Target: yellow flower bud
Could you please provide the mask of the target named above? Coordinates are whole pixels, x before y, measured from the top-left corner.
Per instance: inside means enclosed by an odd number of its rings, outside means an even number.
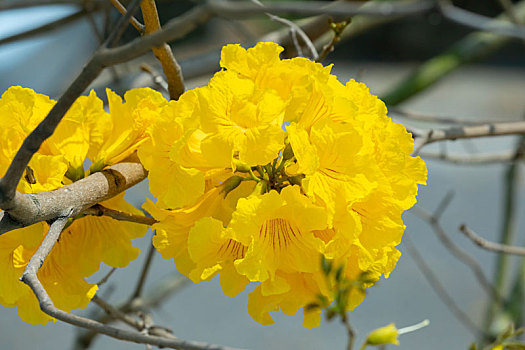
[[[379,328],[371,332],[368,336],[366,343],[369,345],[377,345],[392,344],[399,345],[399,342],[397,338],[399,334],[397,329],[393,323],[392,323],[384,327]]]

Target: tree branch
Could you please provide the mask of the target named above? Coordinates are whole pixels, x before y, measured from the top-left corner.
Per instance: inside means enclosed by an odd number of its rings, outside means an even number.
[[[52,31],[60,28],[74,22],[89,13],[89,12],[83,9],[59,19],[35,28],[1,39],[0,40],[0,45],[7,44],[16,41],[30,38],[37,35],[45,34]]]
[[[164,42],[161,46],[155,47],[152,50],[155,56],[161,64],[168,83],[168,89],[171,100],[177,100],[183,93],[185,89],[184,82],[181,69],[174,56],[170,46]],[[148,35],[154,32],[161,30],[160,20],[158,16],[156,5],[154,0],[143,0],[141,4],[141,8],[144,20],[145,28],[145,34]]]
[[[192,282],[190,280],[178,274],[173,275],[162,279],[161,283],[156,283],[153,287],[149,289],[148,293],[139,298],[131,299],[121,304],[117,308],[120,312],[128,314],[134,312],[148,310],[160,306],[163,301]],[[78,335],[75,342],[76,348],[81,349],[87,349],[97,335],[99,334],[94,331],[88,331]],[[107,323],[112,321],[114,318],[107,314],[96,319],[102,323]]]
[[[38,278],[37,274],[45,259],[53,247],[60,236],[61,232],[72,213],[65,213],[53,221],[46,236],[41,244],[28,263],[22,275],[21,280],[31,288],[39,302],[40,307],[42,311],[50,316],[70,324],[83,328],[90,329],[117,339],[170,348],[184,350],[234,350],[231,348],[198,342],[186,341],[177,339],[146,335],[139,332],[122,329],[107,325],[101,323],[87,318],[74,315],[56,308]]]
[[[464,224],[463,224],[458,228],[466,236],[477,245],[482,248],[487,250],[500,253],[516,255],[525,256],[525,248],[517,246],[502,244],[494,242],[489,241],[485,239],[478,235]]]
[[[496,20],[464,10],[453,5],[450,0],[439,0],[438,3],[440,10],[444,17],[454,22],[479,30],[485,31],[520,39],[525,39],[525,28],[517,24],[510,22],[501,20]]]
[[[501,296],[485,275],[478,261],[466,252],[464,251],[451,240],[439,222],[440,215],[439,211],[440,208],[433,214],[417,206],[414,209],[415,213],[430,224],[438,238],[447,249],[459,260],[471,269],[471,270],[478,282],[488,295],[496,301],[501,304],[503,301]],[[441,205],[440,207],[444,209]]]
[[[148,174],[140,163],[129,163],[119,163],[71,184],[52,191],[30,194],[21,194],[17,192],[14,200],[10,202],[9,212],[0,212],[0,235],[11,230],[28,226],[37,222],[51,220],[60,216],[65,208],[69,208],[74,217],[95,204],[110,198],[145,179]]]
[[[142,35],[144,32],[144,25],[137,20],[134,16],[131,16],[129,20],[130,24]],[[127,11],[125,7],[118,1],[120,0],[110,0],[112,4],[122,15],[126,15]]]
[[[86,0],[4,0],[0,5],[0,11],[7,10],[19,9],[23,8],[32,7],[54,5],[76,5],[80,7],[86,7]],[[89,3],[90,6],[104,7],[108,7],[111,5],[105,0],[90,0]]]
[[[146,278],[150,268],[153,258],[155,254],[156,250],[151,241],[150,243],[145,261],[140,274],[134,291],[130,298],[129,303],[132,304],[134,300],[141,297]]]
[[[427,281],[438,296],[460,322],[477,337],[483,336],[485,334],[483,330],[478,327],[470,318],[456,303],[449,294],[446,289],[441,283],[430,267],[426,263],[424,258],[419,253],[411,241],[411,240],[406,233],[403,239],[403,241],[410,255],[413,259]]]
[[[427,12],[435,6],[434,1],[428,0],[398,2],[394,3],[388,2],[376,2],[368,6],[363,6],[363,2],[357,1],[349,1],[330,3],[319,1],[298,2],[294,1],[266,2],[262,8],[258,5],[250,2],[240,2],[209,0],[207,3],[214,12],[222,16],[236,18],[263,14],[267,12],[274,14],[292,16],[316,16],[324,14],[332,16],[341,16],[345,17],[360,14],[364,15],[386,17],[398,15],[415,15]]]
[[[510,41],[511,37],[498,35],[490,32],[475,32],[470,34],[453,45],[442,54],[438,55],[424,63],[406,78],[395,85],[386,93],[380,98],[389,106],[397,105],[407,99],[430,86],[448,74],[464,64],[475,61],[495,51]],[[521,1],[515,5],[515,13],[520,19],[525,18],[525,1]],[[506,18],[506,15],[500,15],[495,20],[501,20]]]
[[[439,160],[456,164],[481,165],[495,163],[503,163],[512,161],[516,160],[514,152],[505,152],[489,154],[461,155],[442,153],[433,153],[421,152],[420,156],[425,159],[432,159]]]
[[[513,122],[505,122],[491,123],[473,126],[455,126],[447,128],[437,129],[413,129],[409,128],[415,139],[414,150],[413,154],[418,154],[421,148],[427,144],[439,141],[448,140],[494,136],[525,134],[525,121],[517,121]]]

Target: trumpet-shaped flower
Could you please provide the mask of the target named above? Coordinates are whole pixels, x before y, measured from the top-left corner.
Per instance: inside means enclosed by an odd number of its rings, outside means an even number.
[[[147,227],[138,224],[118,221],[108,217],[85,216],[74,219],[65,229],[38,272],[38,277],[56,307],[66,311],[86,307],[98,288],[83,279],[99,270],[101,263],[116,267],[123,267],[138,256],[138,249],[132,246],[131,240],[145,234]],[[89,96],[79,98],[67,113],[56,131],[33,156],[17,189],[24,194],[53,190],[85,176],[83,165],[89,152],[109,143],[111,138],[109,116],[102,108],[102,103],[93,92]],[[30,288],[19,280],[28,262],[47,233],[48,227],[47,223],[38,223],[27,227],[11,231],[0,236],[0,259],[4,273],[0,278],[0,304],[7,306],[16,306],[21,319],[32,324],[45,323],[53,319],[41,311],[37,300]],[[0,98],[0,118],[5,128],[0,129],[0,170],[5,171],[24,139],[43,119],[55,103],[50,99],[31,90],[13,86]],[[141,216],[140,211],[125,201],[122,194],[99,204],[114,210]],[[121,147],[122,154],[131,152],[125,147]],[[135,151],[134,143],[129,143],[129,147]],[[130,94],[136,97],[141,94]]]
[[[103,132],[103,142],[92,144],[88,156],[93,162],[90,168],[91,172],[99,171],[106,166],[118,163],[136,151],[140,145],[148,139],[147,129],[158,117],[159,113],[167,102],[160,93],[148,88],[129,90],[124,96],[125,102],[115,93],[107,89],[109,108],[111,118],[110,123],[104,122],[110,125]]]

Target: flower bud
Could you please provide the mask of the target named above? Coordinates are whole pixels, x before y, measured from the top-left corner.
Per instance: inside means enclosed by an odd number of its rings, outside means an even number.
[[[399,345],[398,336],[398,331],[393,322],[387,326],[376,329],[369,334],[366,341],[367,345],[377,345],[392,344]]]

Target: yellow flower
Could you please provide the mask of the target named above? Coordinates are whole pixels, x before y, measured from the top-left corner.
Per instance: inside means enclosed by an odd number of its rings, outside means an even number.
[[[97,286],[87,282],[83,279],[98,271],[102,262],[112,267],[124,267],[138,256],[139,250],[131,245],[131,239],[144,235],[148,227],[137,224],[117,221],[108,217],[85,216],[74,220],[62,233],[60,238],[46,259],[38,274],[39,279],[56,306],[65,311],[86,307],[97,290]],[[33,156],[17,189],[24,194],[53,190],[84,176],[83,164],[90,149],[99,147],[110,138],[108,116],[103,110],[101,101],[92,92],[89,96],[79,98],[72,106],[55,132]],[[0,276],[0,304],[11,307],[16,305],[20,319],[33,324],[42,324],[54,319],[40,311],[39,303],[30,288],[19,280],[28,262],[47,233],[48,227],[47,223],[38,223],[28,227],[8,232],[0,236],[0,259],[4,273]],[[5,127],[0,130],[0,171],[5,171],[26,136],[40,123],[54,104],[50,99],[29,89],[12,87],[0,98],[0,119]],[[108,208],[137,215],[142,212],[125,202],[123,193],[100,204]],[[130,152],[122,147],[122,153]]]
[[[193,167],[206,167],[205,161],[200,153],[200,142],[199,135],[196,131],[196,125],[194,112],[197,96],[192,92],[187,92],[177,101],[171,101],[165,106],[155,122],[147,130],[148,137],[138,151],[138,155],[143,165],[149,172],[148,178],[150,191],[158,199],[157,205],[161,207],[176,208],[192,204],[204,193],[205,183],[205,177],[203,172]]]
[[[101,170],[106,166],[118,163],[136,151],[139,146],[147,140],[147,135],[146,130],[158,116],[160,111],[168,103],[160,93],[148,88],[129,90],[124,96],[125,102],[116,94],[108,89],[106,91],[108,98],[111,121],[110,126],[103,131],[103,142],[91,145],[88,156],[93,162],[90,168],[90,172],[95,172]]]
[[[297,313],[298,310],[316,299],[317,295],[327,293],[323,289],[323,277],[318,273],[313,274],[303,273],[278,273],[276,283],[271,283],[265,282],[256,287],[254,291],[249,295],[248,306],[248,311],[252,318],[263,325],[273,324],[274,322],[269,313],[271,311],[278,311],[280,308],[284,314],[292,315]],[[303,326],[306,328],[312,328],[320,325],[321,318],[320,316],[321,310],[317,308],[312,310],[304,309],[303,312],[304,317]]]
[[[201,149],[204,157],[209,160],[220,159],[224,167],[230,167],[233,156],[250,166],[268,163],[277,157],[279,151],[283,148],[284,134],[282,127],[285,104],[274,90],[266,89],[257,89],[256,85],[250,80],[240,78],[235,72],[223,71],[216,74],[211,80],[207,88],[199,90],[199,95],[201,104],[199,113],[202,131],[209,135],[202,140]]]
[[[318,270],[319,262],[317,258],[322,253],[324,246],[323,241],[315,237],[313,231],[326,228],[326,214],[323,208],[314,206],[308,198],[301,194],[299,186],[284,187],[280,194],[274,191],[258,196],[251,196],[246,199],[240,199],[229,226],[233,232],[232,237],[247,246],[248,250],[243,258],[236,260],[235,264],[238,272],[252,281],[258,281],[263,282],[269,279],[273,281],[277,270],[289,273],[296,272],[313,272]]]
[[[224,46],[220,65],[225,69],[215,74],[208,86],[188,92],[162,122],[150,129],[150,138],[139,151],[139,156],[152,174],[151,192],[158,198],[156,207],[151,203],[145,207],[158,221],[155,245],[165,258],[174,258],[178,270],[196,282],[209,279],[218,274],[225,294],[233,296],[240,292],[249,281],[259,284],[250,295],[248,311],[255,320],[263,324],[273,323],[269,311],[281,310],[289,315],[304,307],[305,327],[317,326],[320,321],[320,310],[307,307],[319,296],[331,304],[336,284],[325,278],[319,263],[321,256],[342,267],[342,279],[361,283],[362,287],[350,289],[344,310],[354,309],[364,298],[364,289],[383,276],[388,277],[401,254],[396,248],[405,229],[400,214],[415,203],[418,185],[426,182],[426,168],[422,159],[410,157],[413,141],[402,125],[394,123],[387,117],[385,104],[370,93],[365,85],[351,80],[344,86],[330,72],[330,68],[303,58],[280,60],[282,48],[273,43],[260,43],[247,51],[238,45]]]
[[[93,90],[88,96],[81,96],[77,100],[66,114],[50,138],[45,143],[51,154],[62,154],[69,165],[68,177],[73,180],[78,180],[84,176],[84,172],[83,163],[87,156],[89,149],[99,147],[103,141],[104,133],[109,129],[110,118],[108,114],[104,112],[102,101],[98,98]]]

